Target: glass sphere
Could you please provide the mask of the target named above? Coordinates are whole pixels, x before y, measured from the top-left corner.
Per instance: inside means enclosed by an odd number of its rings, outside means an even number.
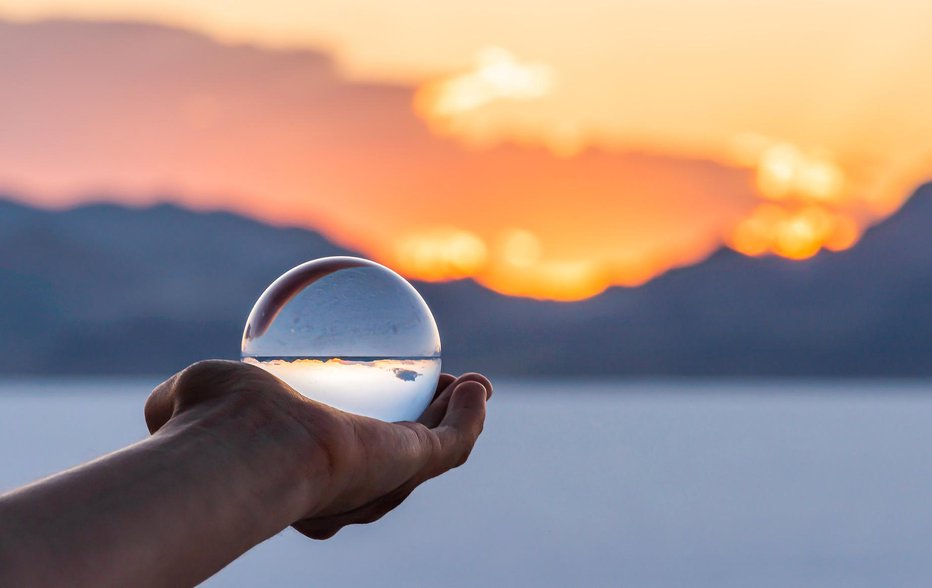
[[[267,370],[307,397],[345,411],[389,421],[413,420],[420,416],[434,395],[441,368],[439,332],[429,308],[415,289],[398,274],[372,261],[351,257],[328,257],[307,262],[292,269],[273,282],[260,297],[248,317],[242,341],[242,360]]]

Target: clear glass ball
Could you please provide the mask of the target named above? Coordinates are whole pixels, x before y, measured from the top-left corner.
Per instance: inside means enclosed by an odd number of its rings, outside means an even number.
[[[441,366],[439,332],[429,308],[417,291],[400,275],[375,262],[353,257],[328,257],[307,262],[292,269],[274,281],[258,299],[247,320],[242,342],[242,360],[267,370],[307,397],[345,411],[389,421],[416,420],[431,401],[438,382]]]

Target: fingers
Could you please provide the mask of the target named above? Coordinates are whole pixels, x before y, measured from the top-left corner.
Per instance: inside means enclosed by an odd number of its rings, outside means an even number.
[[[440,442],[440,453],[435,460],[427,477],[432,477],[465,462],[483,428],[485,418],[486,402],[492,395],[493,389],[491,382],[483,375],[476,373],[467,373],[450,383],[436,398],[418,421],[433,430]]]
[[[493,387],[489,379],[479,373],[467,373],[455,379],[447,374],[442,374],[438,388],[438,392],[434,399],[417,421],[430,428],[438,426],[446,414],[449,402],[454,390],[458,384],[469,381],[479,382],[486,389],[486,400],[492,397]]]
[[[384,441],[374,445],[390,454],[373,460],[377,462],[394,461],[390,469],[394,475],[401,474],[407,479],[394,489],[352,510],[308,518],[294,523],[293,527],[304,535],[316,539],[326,539],[333,536],[345,525],[373,523],[402,503],[419,484],[465,463],[484,425],[487,399],[492,396],[492,384],[481,374],[469,373],[457,378],[444,374],[440,380],[436,397],[417,423],[401,423],[390,425],[395,436],[402,430],[405,434],[398,436],[410,450],[408,454],[412,459],[397,459],[407,452],[399,452],[397,446]],[[404,466],[414,466],[415,472]]]
[[[432,401],[437,399],[445,390],[450,384],[456,380],[456,377],[451,374],[446,373],[442,373],[439,377],[437,387],[436,386],[435,394]]]
[[[479,381],[469,380],[457,384],[452,393],[446,414],[441,422],[433,431],[440,441],[441,450],[436,462],[431,477],[464,464],[485,424],[487,390]]]
[[[445,414],[446,408],[452,388],[451,384],[458,378],[450,374],[444,373],[440,375],[434,397],[431,402],[422,414],[417,421],[429,427],[436,426]]]

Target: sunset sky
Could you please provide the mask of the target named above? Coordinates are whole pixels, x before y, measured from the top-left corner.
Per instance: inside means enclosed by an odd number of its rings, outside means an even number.
[[[593,296],[611,285],[637,285],[671,267],[697,262],[723,244],[750,255],[775,254],[797,259],[854,245],[863,228],[893,212],[921,182],[932,178],[932,56],[932,3],[916,0],[882,2],[706,0],[702,2],[459,0],[444,2],[176,0],[0,0],[0,78],[9,90],[0,94],[0,189],[35,205],[64,206],[105,198],[131,204],[170,200],[198,209],[229,209],[277,224],[307,226],[419,279],[472,278],[505,294],[569,300]]]

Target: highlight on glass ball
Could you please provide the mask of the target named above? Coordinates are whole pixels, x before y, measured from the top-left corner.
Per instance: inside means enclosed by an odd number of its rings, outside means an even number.
[[[430,309],[415,288],[398,274],[375,262],[353,257],[328,257],[307,262],[292,269],[273,282],[258,299],[247,320],[242,342],[242,360],[265,369],[307,397],[346,411],[392,422],[417,419],[431,401],[439,379],[441,365],[439,333]]]

